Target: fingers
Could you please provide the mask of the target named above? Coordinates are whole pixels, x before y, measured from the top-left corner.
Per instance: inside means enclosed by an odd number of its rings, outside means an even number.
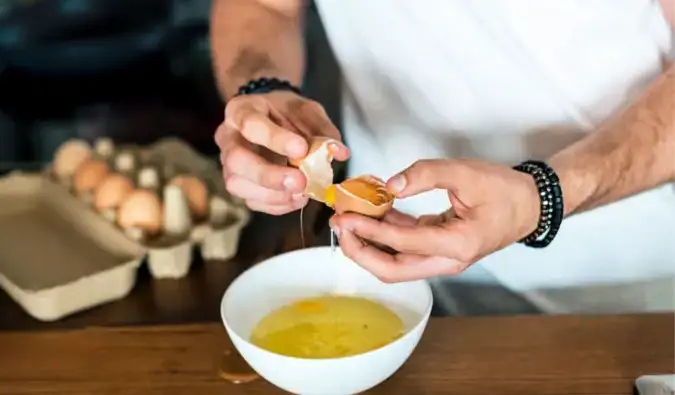
[[[231,99],[226,108],[225,123],[238,131],[247,140],[257,145],[263,146],[278,154],[293,158],[300,158],[305,157],[309,148],[305,138],[290,130],[279,126],[270,119],[269,115],[270,111],[268,102],[264,98],[254,96]]]
[[[407,169],[391,178],[386,184],[387,188],[399,198],[409,197],[424,192],[436,189],[441,189],[454,190],[463,183],[462,179],[466,178],[460,161],[452,160],[438,159],[436,160],[421,160],[416,162]]]
[[[305,197],[300,197],[299,199],[295,200],[290,204],[285,204],[277,205],[269,204],[259,201],[252,200],[248,200],[244,203],[252,210],[262,212],[273,215],[284,215],[289,213],[300,209],[306,205],[309,200]]]
[[[297,108],[298,113],[295,118],[296,123],[301,124],[303,128],[309,135],[329,137],[341,143],[332,144],[329,146],[335,160],[344,161],[348,159],[350,155],[348,148],[341,142],[341,135],[337,128],[330,119],[324,108],[319,103],[311,101],[303,101],[301,105]]]
[[[406,214],[392,208],[385,216],[382,221],[398,226],[414,226],[417,224],[417,220],[413,216]]]
[[[379,221],[363,216],[355,214],[346,214],[333,217],[330,225],[341,232],[348,231],[353,233],[362,238],[388,246],[397,251],[404,253],[431,256],[441,256],[464,262],[473,262],[478,250],[473,240],[477,240],[475,233],[466,223],[458,222],[442,226],[397,226],[390,223]],[[475,237],[467,237],[467,233],[471,234]]]
[[[384,282],[388,283],[404,281],[408,281],[445,275],[457,275],[468,266],[452,259],[434,256],[430,257],[412,254],[402,254],[390,255],[374,247],[365,245],[351,231],[341,231],[339,238],[341,249],[345,255],[370,272]]]
[[[330,144],[329,148],[331,151],[335,160],[342,161],[346,161],[350,156],[350,152],[349,150],[344,144],[340,143],[332,143],[334,144]]]
[[[235,175],[227,178],[226,181],[226,188],[231,194],[239,197],[245,200],[250,200],[259,201],[266,204],[275,205],[283,205],[292,204],[294,200],[298,200],[303,195],[297,194],[293,194],[287,191],[282,191],[265,188],[245,178]]]
[[[272,164],[267,161],[240,144],[235,144],[229,150],[221,153],[221,161],[223,164],[223,169],[226,176],[230,176],[235,175],[248,180],[265,188],[280,191],[284,191],[292,193],[300,193],[304,190],[306,182],[304,175],[298,169]]]

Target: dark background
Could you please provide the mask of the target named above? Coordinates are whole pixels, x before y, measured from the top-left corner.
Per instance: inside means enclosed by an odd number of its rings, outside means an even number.
[[[219,98],[212,76],[208,34],[208,17],[211,0],[40,0],[0,1],[0,171],[16,168],[36,168],[50,160],[56,147],[67,138],[76,136],[90,140],[103,135],[114,137],[119,142],[148,143],[165,136],[180,136],[205,153],[216,155],[217,151],[212,138],[215,129],[222,119],[224,105]],[[306,39],[307,57],[306,93],[324,104],[335,122],[339,124],[338,101],[339,74],[315,9],[312,3],[307,9]]]
[[[32,0],[14,1],[0,0],[0,175],[13,169],[36,170],[50,161],[56,148],[68,138],[75,137],[91,140],[101,136],[111,136],[118,142],[148,143],[166,136],[179,136],[202,152],[217,157],[218,150],[213,141],[213,133],[223,117],[224,103],[220,100],[212,76],[208,31],[210,0]],[[189,276],[180,280],[154,280],[142,264],[134,290],[125,299],[73,315],[53,323],[43,323],[31,318],[0,289],[0,330],[66,328],[96,325],[144,324],[219,320],[219,303],[225,289],[237,275],[254,263],[278,253],[300,247],[298,212],[280,218],[257,213],[242,235],[237,257],[227,262],[203,262],[196,253]],[[304,93],[323,103],[335,123],[339,125],[339,73],[314,6],[307,6],[306,32],[307,60]],[[323,212],[312,224],[306,224],[307,231],[320,235],[307,241],[312,244],[327,244],[327,212]]]

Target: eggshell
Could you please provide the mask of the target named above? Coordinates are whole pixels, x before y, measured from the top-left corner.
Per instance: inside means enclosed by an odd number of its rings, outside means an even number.
[[[117,221],[119,226],[126,229],[133,228],[137,228],[142,229],[149,234],[155,234],[159,232],[162,226],[163,210],[162,204],[159,198],[155,193],[145,190],[135,190],[128,195],[121,204],[118,210],[118,216]]]
[[[74,191],[78,194],[82,194],[92,192],[97,188],[110,173],[110,169],[106,162],[98,160],[90,159],[77,168],[73,180]]]
[[[333,159],[333,155],[329,148],[329,144],[338,142],[334,139],[323,137],[316,137],[311,142],[308,154],[305,158],[289,160],[289,164],[300,169],[305,176],[307,181],[306,187],[304,193],[308,196],[318,201],[325,202],[326,189],[332,184],[334,175],[331,164]]]
[[[97,210],[100,211],[117,208],[134,189],[134,183],[127,177],[120,174],[109,174],[103,181],[96,190],[94,194],[94,205]]]
[[[208,190],[205,183],[200,179],[198,177],[185,175],[180,175],[175,177],[170,181],[169,185],[176,185],[181,189],[187,198],[193,215],[197,218],[201,218],[205,217],[208,209]]]
[[[90,159],[92,155],[91,148],[88,143],[82,140],[73,139],[66,142],[59,147],[55,154],[55,155],[52,167],[53,173],[61,180],[72,177],[76,171],[82,164]]]
[[[395,196],[386,189],[384,181],[376,177],[367,175],[346,180],[334,187],[334,201],[332,205],[336,212],[340,214],[347,212],[352,212],[379,219],[383,217],[392,208]]]

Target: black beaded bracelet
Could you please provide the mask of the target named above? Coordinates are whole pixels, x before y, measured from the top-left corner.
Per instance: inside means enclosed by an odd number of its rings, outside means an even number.
[[[299,95],[302,94],[300,89],[289,82],[285,80],[281,80],[277,78],[268,78],[264,77],[258,79],[252,80],[238,89],[238,92],[235,96],[254,94],[268,93],[274,91],[291,91]]]
[[[522,163],[513,169],[532,175],[540,195],[540,219],[536,230],[519,242],[531,247],[536,248],[543,248],[548,246],[555,238],[562,224],[564,213],[564,204],[562,192],[558,176],[552,168],[547,164],[543,162],[530,160]]]

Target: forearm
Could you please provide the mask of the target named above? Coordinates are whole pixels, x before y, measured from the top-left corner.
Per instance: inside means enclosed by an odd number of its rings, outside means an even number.
[[[214,74],[222,97],[226,100],[234,95],[237,89],[252,79],[266,76],[286,79],[297,85],[301,83],[304,64],[304,51],[302,37],[303,0],[214,0],[211,12],[211,44]]]
[[[665,73],[658,78],[636,102],[606,123],[597,131],[553,156],[549,162],[561,179],[566,215],[594,208],[612,202],[675,180],[675,68],[671,66]]]

